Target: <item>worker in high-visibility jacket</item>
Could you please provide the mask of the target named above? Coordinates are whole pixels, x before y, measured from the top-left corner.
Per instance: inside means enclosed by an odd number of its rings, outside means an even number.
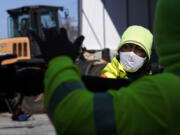
[[[58,135],[161,135],[159,134],[168,135],[180,135],[180,116],[179,118],[180,110],[180,37],[179,39],[180,31],[180,0],[159,0],[157,4],[157,9],[156,11],[154,33],[155,41],[157,45],[160,63],[165,68],[163,73],[150,76],[145,76],[135,81],[128,86],[117,90],[109,90],[104,93],[94,93],[88,90],[81,79],[81,74],[77,66],[73,62],[76,56],[72,54],[72,51],[77,52],[82,42],[83,37],[79,38],[73,43],[68,40],[64,29],[60,31],[51,31],[45,32],[48,39],[44,41],[37,39],[38,43],[45,46],[41,47],[43,52],[49,53],[51,57],[46,57],[46,61],[50,61],[45,76],[45,107],[49,117],[54,125]]]
[[[150,73],[150,67],[149,63],[151,55],[151,51],[153,40],[153,36],[151,32],[147,29],[141,26],[133,25],[127,28],[123,34],[117,51],[118,55],[114,57],[112,61],[106,65],[102,72],[101,76],[104,78],[112,78],[116,79],[119,78],[126,79],[130,78],[132,79],[137,78]]]

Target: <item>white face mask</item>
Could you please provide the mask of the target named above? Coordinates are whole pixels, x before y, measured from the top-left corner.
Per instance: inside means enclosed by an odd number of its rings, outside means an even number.
[[[120,61],[123,65],[126,71],[131,72],[135,72],[142,67],[146,59],[146,57],[144,58],[137,55],[133,52],[121,52],[119,53],[120,57]]]

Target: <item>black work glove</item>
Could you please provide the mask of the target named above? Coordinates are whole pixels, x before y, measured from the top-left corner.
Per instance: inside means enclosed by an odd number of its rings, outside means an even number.
[[[30,32],[30,33],[32,36],[37,42],[38,43],[41,50],[43,56],[46,61],[48,62],[55,57],[60,56],[68,56],[72,58],[74,62],[78,55],[79,55],[81,46],[84,39],[84,36],[80,36],[73,42],[71,42],[68,38],[67,32],[66,29],[62,28],[61,28],[57,30],[56,28],[52,28],[50,29],[43,29],[44,35],[44,39],[40,38],[35,32],[31,31]]]

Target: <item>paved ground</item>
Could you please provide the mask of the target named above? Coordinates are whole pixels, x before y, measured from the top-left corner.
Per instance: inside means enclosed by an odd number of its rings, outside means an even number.
[[[30,119],[30,120],[24,122],[20,122],[12,121],[11,118],[11,114],[7,113],[4,113],[0,114],[0,135],[56,135],[55,131],[47,116],[44,114],[33,115]]]

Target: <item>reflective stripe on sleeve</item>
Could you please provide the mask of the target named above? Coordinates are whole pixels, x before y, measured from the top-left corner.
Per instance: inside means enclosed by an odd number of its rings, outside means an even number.
[[[86,89],[86,88],[83,83],[79,82],[66,82],[57,87],[51,98],[49,103],[48,112],[49,117],[51,118],[57,106],[68,94],[77,89],[83,88],[81,89]]]
[[[112,96],[107,93],[95,93],[94,96],[94,116],[96,132],[96,135],[115,135],[117,134],[116,129],[115,116],[114,116],[115,114],[113,105],[113,101]]]

